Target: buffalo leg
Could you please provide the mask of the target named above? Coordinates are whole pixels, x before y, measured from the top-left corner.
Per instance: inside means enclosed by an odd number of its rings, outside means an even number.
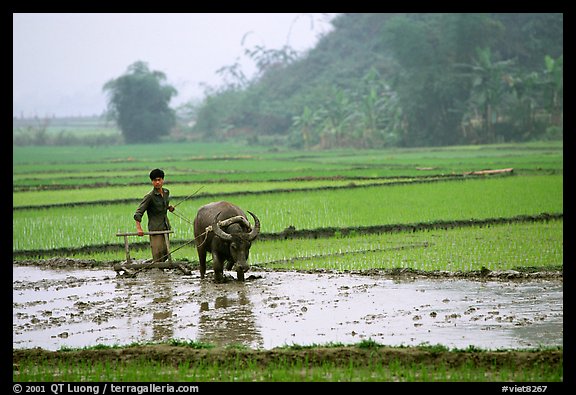
[[[237,273],[237,280],[239,281],[243,281],[245,280],[244,275],[244,271],[242,270],[238,270]]]
[[[206,251],[204,250],[199,249],[197,250],[199,258],[200,274],[202,280],[205,276],[206,270]]]
[[[223,283],[224,281],[224,277],[223,273],[224,265],[222,261],[215,252],[212,255],[213,260],[212,262],[214,273],[214,281],[217,283]]]

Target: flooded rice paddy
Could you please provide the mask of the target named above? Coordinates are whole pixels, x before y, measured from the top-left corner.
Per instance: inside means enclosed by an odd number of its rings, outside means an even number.
[[[285,345],[305,345],[335,343],[351,344],[370,339],[381,344],[410,346],[424,344],[461,348],[472,346],[487,349],[520,349],[544,346],[563,346],[563,279],[490,280],[328,273],[283,272],[279,271],[249,272],[254,278],[243,283],[235,281],[217,285],[209,279],[200,280],[198,273],[183,275],[180,271],[153,269],[140,272],[134,277],[117,276],[113,269],[57,269],[13,264],[13,348],[41,348],[54,351],[64,347],[79,348],[98,344],[125,345],[132,343],[163,342],[172,339],[205,342],[223,346],[240,344],[254,349],[269,349]]]

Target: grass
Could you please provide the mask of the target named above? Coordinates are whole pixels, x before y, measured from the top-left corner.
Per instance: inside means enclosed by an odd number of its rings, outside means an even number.
[[[30,365],[23,363],[19,368],[26,373],[13,375],[13,381],[52,382],[135,382],[312,382],[490,382],[547,382],[562,381],[562,367],[536,366],[530,369],[519,369],[512,365],[479,371],[472,363],[454,368],[445,364],[414,363],[407,365],[393,359],[387,366],[380,364],[356,367],[353,363],[343,367],[330,362],[312,366],[302,362],[292,363],[275,363],[260,367],[256,361],[238,366],[234,362],[210,363],[199,362],[193,365],[186,361],[174,366],[148,363],[143,361],[129,362],[121,366],[112,362],[97,362],[93,364],[60,363],[53,367],[39,366],[34,362]]]
[[[495,381],[512,382],[557,382],[563,380],[562,349],[525,350],[513,352],[504,350],[492,351],[473,349],[456,349],[450,350],[443,346],[388,347],[366,340],[354,345],[316,345],[312,347],[301,347],[297,345],[265,351],[246,350],[233,348],[219,349],[206,346],[194,347],[188,345],[151,345],[145,346],[131,345],[112,354],[104,348],[50,352],[44,352],[45,356],[39,360],[26,357],[30,352],[22,351],[16,361],[18,370],[13,371],[13,381],[86,382],[242,382],[386,382],[394,381],[409,382],[491,382]],[[135,347],[140,353],[138,357],[125,358],[120,355],[131,353]]]

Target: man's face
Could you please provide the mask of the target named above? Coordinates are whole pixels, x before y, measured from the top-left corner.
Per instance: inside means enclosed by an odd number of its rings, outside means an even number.
[[[156,189],[159,189],[163,187],[164,179],[160,177],[158,177],[152,180],[153,187]]]

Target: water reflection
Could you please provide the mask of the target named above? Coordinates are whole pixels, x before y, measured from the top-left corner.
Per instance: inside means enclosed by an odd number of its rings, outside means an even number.
[[[80,347],[102,344],[110,345],[175,339],[267,349],[288,344],[319,344],[329,342],[356,343],[361,335],[383,344],[396,345],[441,344],[451,347],[465,348],[471,345],[484,348],[528,348],[563,345],[563,280],[497,281],[475,281],[448,279],[423,279],[407,282],[376,276],[266,272],[266,280],[242,283],[215,284],[198,278],[154,270],[140,272],[135,278],[116,278],[107,270],[55,270],[13,266],[13,347],[41,347],[56,351],[63,346]]]
[[[145,282],[140,279],[125,279],[116,282],[116,291],[125,298],[126,302],[134,312],[145,310],[152,310],[151,321],[140,319],[138,314],[128,314],[128,325],[135,325],[140,338],[150,338],[149,330],[152,330],[151,341],[161,342],[174,338],[174,323],[173,302],[174,292],[173,285],[169,275],[160,270],[153,270],[140,274],[141,278],[147,277]]]
[[[226,288],[222,288],[223,295],[217,296],[214,301],[201,301],[199,305],[199,310],[200,314],[199,321],[198,341],[202,342],[211,343],[219,346],[234,345],[240,344],[252,348],[259,348],[263,346],[263,340],[262,335],[256,323],[256,318],[253,311],[254,307],[249,298],[249,291],[244,284],[226,284]],[[213,287],[215,284],[207,284],[200,287],[208,286]]]
[[[164,276],[157,276],[152,283],[152,290],[156,295],[153,299],[152,303],[154,308],[152,323],[152,329],[153,333],[152,337],[153,341],[162,341],[174,338],[173,307],[173,298],[174,292],[171,281]]]

